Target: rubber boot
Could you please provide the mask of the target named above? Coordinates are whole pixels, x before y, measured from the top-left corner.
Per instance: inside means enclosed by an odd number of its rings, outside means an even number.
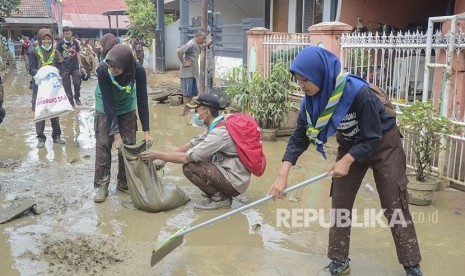
[[[221,192],[217,192],[210,198],[203,202],[199,204],[194,205],[194,209],[197,210],[211,210],[220,209],[231,208],[232,200],[231,198],[228,198],[224,196]]]
[[[98,189],[98,190],[95,196],[94,197],[94,202],[96,203],[100,203],[104,202],[106,198],[108,195],[108,184],[102,184]]]

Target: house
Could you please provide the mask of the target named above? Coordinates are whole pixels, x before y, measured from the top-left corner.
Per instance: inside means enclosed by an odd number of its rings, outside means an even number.
[[[127,32],[129,24],[128,16],[124,15],[117,11],[123,11],[127,9],[127,6],[123,0],[66,0],[61,2],[62,8],[62,26],[68,26],[72,29],[73,33],[79,37],[93,38],[102,36],[106,33],[111,31],[115,34],[123,35]],[[58,20],[59,16],[58,2],[53,7],[55,16]],[[108,14],[110,15],[104,15],[104,13]]]
[[[5,21],[2,32],[5,36],[14,40],[15,40],[22,35],[26,35],[32,38],[41,28],[49,28],[53,29],[57,28],[57,23],[53,14],[51,6],[52,4],[52,0],[22,0],[19,6],[19,12],[14,12],[8,17],[4,17]]]
[[[213,0],[214,12],[218,12],[222,13],[222,22],[225,24],[231,24],[240,22],[244,18],[264,18],[264,27],[276,32],[300,33],[306,31],[311,25],[325,21],[335,21],[337,9],[337,0],[252,0],[236,0],[232,1],[226,0]],[[189,1],[187,9],[178,8],[181,18],[184,13],[188,13],[187,17],[201,15],[201,1]],[[180,4],[180,0],[165,0],[165,9],[176,9]]]

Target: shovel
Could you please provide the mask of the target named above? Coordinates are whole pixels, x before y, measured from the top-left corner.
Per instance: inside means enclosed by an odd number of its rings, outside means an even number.
[[[155,249],[153,250],[151,260],[151,265],[152,267],[156,264],[176,248],[183,243],[184,235],[188,233],[199,229],[207,225],[212,224],[223,219],[240,212],[258,205],[272,199],[271,194],[261,199],[243,206],[204,222],[192,227],[186,227],[182,228],[175,233],[171,235],[168,239]],[[322,179],[330,175],[332,173],[325,173],[294,185],[284,190],[285,194]]]

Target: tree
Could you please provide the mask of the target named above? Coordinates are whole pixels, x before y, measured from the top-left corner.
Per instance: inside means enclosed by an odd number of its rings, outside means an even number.
[[[140,37],[145,39],[146,44],[150,44],[154,36],[154,32],[156,25],[156,9],[153,0],[125,0],[128,7],[127,12],[130,22],[128,34]],[[171,24],[174,20],[172,15],[165,15],[165,24]]]
[[[21,0],[0,0],[0,16],[4,17],[8,16],[13,12],[19,11],[19,6],[21,2]]]

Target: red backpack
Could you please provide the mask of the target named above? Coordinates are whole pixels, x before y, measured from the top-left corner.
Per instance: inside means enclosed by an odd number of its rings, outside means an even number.
[[[256,176],[260,176],[264,173],[266,166],[266,158],[263,152],[260,128],[254,119],[249,115],[241,113],[235,113],[228,116],[226,120],[226,127],[236,145],[238,156],[242,162],[250,172]]]

